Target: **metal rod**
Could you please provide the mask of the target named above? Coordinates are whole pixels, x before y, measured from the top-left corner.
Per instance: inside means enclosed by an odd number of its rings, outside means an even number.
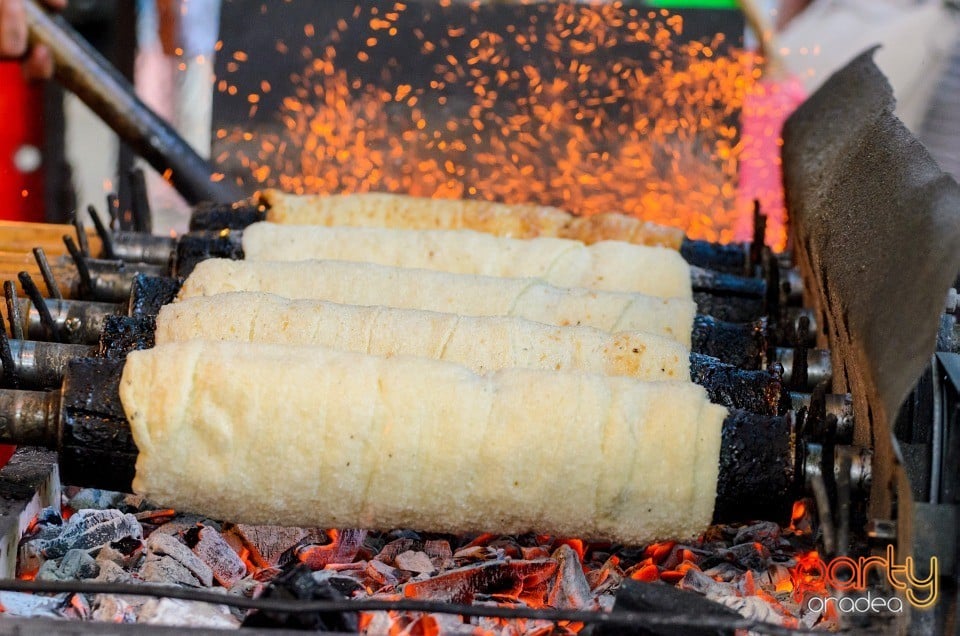
[[[43,248],[38,247],[33,249],[33,253],[48,292],[48,296],[55,299],[62,299],[62,295],[54,275],[49,265]]]
[[[80,296],[87,297],[90,295],[93,288],[90,272],[85,259],[73,240],[70,236],[64,234],[63,240],[77,269],[80,280]]]
[[[88,257],[92,256],[89,246],[89,244],[84,226],[78,215],[75,213],[73,217],[73,223],[77,236],[77,241],[81,251],[84,256]]]
[[[115,231],[122,229],[122,223],[120,218],[119,203],[119,198],[115,193],[111,192],[106,195],[107,212],[110,218],[110,228]]]
[[[126,79],[60,17],[48,14],[33,0],[27,0],[24,5],[31,42],[46,45],[55,61],[55,74],[60,83],[73,92],[159,172],[168,176],[173,186],[191,204],[207,201],[226,203],[240,200],[245,197],[237,186],[217,173],[210,164],[196,153],[172,128],[135,96],[134,91]]]
[[[16,287],[14,281],[4,281],[4,293],[7,306],[9,320],[11,324],[11,334],[14,339],[21,340],[24,338],[23,332],[22,317],[17,296]]]
[[[140,169],[133,169],[130,174],[130,182],[132,197],[132,201],[131,205],[132,209],[135,231],[150,234],[152,233],[152,218],[145,179],[144,172]]]
[[[107,227],[105,226],[96,209],[93,205],[89,205],[87,209],[102,244],[102,258],[107,259],[111,259],[115,258],[112,236]]]
[[[47,335],[47,339],[56,342],[60,342],[60,336],[57,326],[39,289],[28,272],[19,272],[18,277],[22,287],[30,299],[37,311],[44,326]]]
[[[19,380],[17,371],[14,362],[9,340],[6,333],[6,328],[2,316],[0,316],[0,363],[2,363],[4,380],[8,380],[9,384],[15,389],[19,388]]]

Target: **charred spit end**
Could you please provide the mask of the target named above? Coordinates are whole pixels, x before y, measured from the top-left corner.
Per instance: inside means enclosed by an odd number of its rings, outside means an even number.
[[[90,259],[85,262],[92,279],[92,291],[90,296],[97,301],[120,303],[129,303],[134,278],[138,274],[143,274],[151,276],[167,276],[168,268],[161,265],[146,263],[127,263],[117,260],[110,260]]]
[[[113,359],[124,359],[128,353],[135,350],[148,349],[153,347],[155,343],[156,317],[151,315],[123,316],[110,316],[106,321],[102,330],[97,354],[99,357]]]
[[[818,385],[822,383],[829,385],[832,380],[832,365],[829,351],[820,349],[807,349],[803,346],[794,349],[786,348],[775,348],[774,353],[774,360],[783,366],[783,383],[792,390],[803,391],[811,390]]]
[[[767,348],[766,336],[767,328],[766,320],[762,319],[748,323],[731,323],[717,320],[711,316],[697,315],[694,321],[692,336],[692,348],[695,352],[716,358],[725,363],[747,370],[763,369],[765,353]]]
[[[24,271],[17,274],[22,287],[28,296],[39,318],[42,335],[39,339],[57,342],[61,342],[61,336],[57,325],[52,316],[46,301],[28,273]]]
[[[736,275],[750,275],[749,260],[749,246],[743,243],[731,244],[727,245],[685,238],[682,242],[680,248],[680,253],[687,262],[691,265],[716,271]]]
[[[693,266],[691,270],[691,280],[694,299],[698,307],[698,313],[712,316],[720,320],[731,322],[748,322],[758,319],[766,314],[766,280],[757,278],[749,278],[716,272]]]
[[[69,363],[63,387],[59,446],[61,474],[64,482],[80,486],[91,486],[130,493],[138,453],[119,396],[119,385],[123,367],[123,360],[85,358]]]
[[[174,301],[181,288],[181,280],[175,278],[150,276],[139,274],[134,277],[131,293],[128,313],[132,316],[156,316],[159,312],[161,307]]]
[[[58,299],[62,299],[62,295],[54,275],[50,267],[43,249],[39,247],[32,250],[49,296],[51,298]]]
[[[106,321],[101,336],[97,353],[99,357],[123,360],[130,351],[152,348],[155,343],[156,317],[151,315],[142,315],[138,316],[112,316]]]
[[[240,230],[254,223],[266,220],[266,210],[264,206],[249,202],[240,202],[228,205],[208,203],[202,203],[195,207],[191,216],[189,227],[189,232],[206,231],[217,231],[223,229],[229,229]]]
[[[765,416],[738,410],[730,412],[723,425],[719,475],[713,521],[718,523],[751,519],[789,520],[793,502],[801,495],[802,484],[798,480],[799,468],[802,464],[802,444],[798,444],[795,422],[791,413],[784,416]]]
[[[105,225],[96,209],[93,205],[89,205],[87,210],[102,244],[101,255],[105,259],[115,259],[116,257],[113,247],[113,243],[111,233]]]
[[[11,281],[4,281],[4,293],[7,309],[7,315],[11,324],[10,328],[11,334],[14,339],[22,340],[24,338],[23,329],[23,324],[19,300],[17,296],[15,283]]]
[[[143,263],[164,268],[169,271],[176,245],[176,239],[169,236],[157,236],[146,233],[124,231],[115,233],[112,238],[112,247],[115,258],[130,263]]]
[[[92,283],[90,271],[86,259],[70,236],[64,234],[63,241],[77,269],[80,282],[78,291],[81,298],[90,298],[92,290]]]
[[[175,268],[175,275],[182,277],[188,276],[200,261],[212,258],[224,258],[238,260],[244,257],[241,240],[242,235],[240,231],[223,230],[218,232],[203,232],[189,233],[181,236],[177,244]]]
[[[5,414],[0,420],[0,443],[9,444],[42,446],[56,449],[59,435],[59,392],[29,391],[2,389],[0,393],[0,413]]]
[[[63,341],[73,344],[96,344],[104,322],[108,316],[123,313],[126,307],[120,304],[85,301],[42,299],[40,306],[34,301],[20,301],[20,313],[24,330],[31,340],[45,340],[46,324],[42,315],[43,310],[49,315],[57,332],[61,336]]]
[[[776,415],[780,409],[783,388],[781,379],[777,371],[757,370],[744,370],[721,362],[715,358],[691,352],[690,356],[691,372],[691,380],[705,388],[712,402],[733,409],[741,409],[763,415]]]
[[[19,388],[19,379],[14,362],[9,340],[6,331],[6,326],[1,315],[0,317],[0,364],[2,364],[2,377],[4,384],[8,385],[15,389]]]
[[[152,215],[149,202],[145,177],[143,170],[137,168],[130,171],[129,179],[132,197],[131,205],[133,214],[134,230],[148,235],[152,233]]]

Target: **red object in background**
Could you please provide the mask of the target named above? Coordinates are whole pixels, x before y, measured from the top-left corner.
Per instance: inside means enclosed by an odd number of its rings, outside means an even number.
[[[43,105],[43,84],[24,81],[19,63],[15,61],[0,61],[0,130],[0,219],[41,222],[45,221],[44,208],[44,187],[42,153],[44,146]]]
[[[44,191],[42,151],[44,147],[43,106],[43,90],[41,84],[27,82],[23,77],[19,64],[15,61],[0,61],[0,167],[0,219],[44,222]],[[16,446],[0,445],[0,466],[5,465],[15,450]]]

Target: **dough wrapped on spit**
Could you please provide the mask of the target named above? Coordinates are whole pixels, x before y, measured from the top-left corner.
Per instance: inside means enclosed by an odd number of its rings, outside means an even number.
[[[683,230],[651,223],[619,213],[607,213],[578,217],[555,207],[532,204],[506,204],[482,200],[436,199],[384,193],[366,193],[343,195],[296,195],[269,189],[262,193],[261,202],[269,206],[266,220],[277,223],[303,225],[373,227],[404,229],[468,229],[500,236],[519,238],[552,237],[567,238],[589,243],[607,240],[618,240],[638,244],[679,249],[684,237]]]
[[[133,489],[158,504],[244,523],[302,526],[383,528],[414,527],[426,531],[520,533],[529,531],[633,543],[697,535],[710,523],[715,496],[724,409],[708,403],[704,389],[691,383],[645,383],[629,378],[508,368],[482,377],[454,363],[402,356],[390,358],[301,345],[289,346],[193,340],[129,354],[119,392],[139,452]]]
[[[608,332],[640,331],[673,339],[689,349],[696,305],[692,300],[646,296],[638,294],[596,291],[577,288],[557,288],[538,279],[501,278],[392,267],[374,264],[339,261],[271,262],[213,259],[200,262],[184,283],[179,299],[238,291],[263,291],[294,299],[315,299],[354,305],[380,305],[474,316],[514,316],[554,326],[582,325]]]
[[[245,258],[251,260],[295,261],[317,259],[369,262],[397,267],[418,268],[457,273],[516,278],[540,278],[558,287],[577,287],[606,291],[632,292],[667,298],[692,298],[690,268],[678,252],[667,248],[642,246],[616,241],[606,241],[587,246],[577,241],[552,238],[517,239],[498,237],[466,230],[404,230],[372,228],[304,226],[281,225],[263,222],[254,224],[244,230],[242,242]]]
[[[641,332],[608,333],[588,327],[554,327],[514,317],[473,317],[411,309],[346,305],[314,300],[290,300],[269,294],[254,292],[238,292],[209,297],[197,297],[164,306],[159,313],[155,335],[157,344],[194,339],[320,345],[340,350],[389,356],[408,355],[460,363],[478,374],[513,367],[627,376],[642,380],[686,380],[690,378],[688,350],[677,342]]]

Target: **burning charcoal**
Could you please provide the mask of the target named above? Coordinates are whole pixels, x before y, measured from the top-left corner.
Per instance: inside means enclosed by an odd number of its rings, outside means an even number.
[[[396,585],[399,581],[402,575],[399,571],[383,562],[378,560],[371,560],[364,572],[367,576],[381,586],[392,585]]]
[[[740,619],[737,613],[698,594],[660,583],[643,583],[626,580],[617,593],[613,611],[614,615],[618,611],[672,613],[678,616],[727,616],[733,619]],[[638,634],[645,636],[716,636],[720,635],[733,636],[735,630],[699,629],[687,627],[672,627],[666,626],[646,627],[611,625],[604,625],[595,631],[597,636],[634,636]]]
[[[387,543],[401,539],[407,539],[419,543],[423,541],[420,534],[415,531],[408,529],[393,529],[382,536]]]
[[[712,600],[728,596],[733,596],[737,594],[735,587],[731,584],[717,581],[707,574],[694,569],[689,569],[678,584],[679,589],[696,592]]]
[[[91,614],[91,609],[90,604],[84,595],[80,594],[74,594],[69,597],[69,600],[61,612],[64,617],[73,620],[87,620]]]
[[[198,557],[211,568],[214,577],[221,586],[229,588],[247,574],[246,566],[237,554],[217,531],[207,526],[196,526],[187,532],[184,537],[187,544]]]
[[[65,599],[61,596],[52,597],[42,596],[25,593],[5,591],[0,591],[0,605],[3,609],[3,616],[11,616],[33,618],[37,617],[60,618],[59,610],[63,607]]]
[[[136,621],[136,606],[132,605],[123,598],[115,595],[106,595],[102,594],[96,596],[96,605],[91,617],[93,621],[109,623],[132,623]]]
[[[727,552],[736,564],[748,570],[764,570],[768,567],[770,556],[769,550],[762,544],[754,542],[754,543],[735,545]]]
[[[83,488],[70,498],[67,505],[73,510],[77,511],[85,509],[104,509],[116,507],[117,503],[122,500],[125,494],[112,491],[92,488]]]
[[[390,542],[385,545],[374,558],[379,561],[392,565],[397,555],[403,552],[419,549],[420,545],[416,540],[407,538],[401,538]]]
[[[612,556],[606,560],[600,568],[588,571],[586,575],[588,583],[594,595],[597,596],[607,593],[618,588],[623,580],[623,573],[619,566],[619,558]]]
[[[237,536],[250,553],[250,560],[259,567],[267,568],[280,564],[280,558],[288,550],[305,539],[309,538],[317,542],[319,538],[325,536],[322,530],[318,529],[295,528],[278,526],[238,524],[229,528],[224,537],[229,543],[231,536]]]
[[[37,580],[58,581],[64,581],[88,579],[98,576],[100,568],[95,559],[84,550],[70,549],[61,559],[45,561],[37,573]]]
[[[231,613],[227,606],[171,599],[164,599],[151,599],[143,605],[137,622],[141,624],[199,627],[226,629],[236,629],[240,623]]]
[[[43,509],[38,515],[36,520],[32,523],[25,533],[23,539],[23,543],[34,543],[38,553],[39,550],[38,544],[52,540],[59,536],[63,529],[63,520],[58,510],[49,507]]]
[[[718,602],[735,611],[745,618],[792,628],[796,628],[798,624],[797,619],[787,616],[785,610],[776,606],[773,602],[757,595],[740,597],[732,596],[717,599]]]
[[[555,574],[558,568],[557,562],[551,559],[533,561],[492,561],[455,569],[426,580],[407,583],[403,588],[404,596],[429,600],[470,604],[477,594],[496,594],[505,590],[521,589],[538,585],[547,581]]]
[[[731,581],[743,574],[741,569],[729,562],[725,561],[721,561],[712,567],[704,570],[704,574],[712,578],[727,582]]]
[[[492,551],[484,546],[467,546],[456,551],[453,556],[454,560],[465,561],[471,561],[484,560],[490,558]]]
[[[424,551],[437,569],[441,569],[453,567],[453,554],[448,541],[442,540],[431,540],[424,543]]]
[[[72,548],[87,550],[120,540],[125,537],[142,538],[142,528],[133,516],[113,509],[106,510],[82,510],[73,515],[63,527],[63,531],[56,538],[42,542],[40,546],[42,554],[48,558],[58,558]]]
[[[547,598],[547,602],[551,607],[567,609],[588,609],[592,604],[593,597],[577,553],[568,545],[562,545],[554,553],[552,558],[558,562],[559,566],[556,577],[551,586]]]
[[[244,622],[243,627],[281,627],[319,631],[335,631],[353,633],[358,632],[358,619],[355,613],[337,613],[291,614],[268,612],[254,612]],[[347,597],[342,593],[328,580],[318,581],[306,566],[298,566],[274,579],[261,598],[289,600],[343,600]]]
[[[358,593],[364,591],[363,585],[355,579],[329,570],[324,570],[311,573],[316,584],[328,584],[347,597],[352,597]]]
[[[99,567],[99,573],[94,580],[98,582],[111,583],[131,583],[135,582],[134,577],[127,571],[115,562],[108,560],[101,560],[97,559],[97,564]]]
[[[185,545],[170,535],[153,533],[146,543],[146,548],[154,554],[171,557],[182,565],[193,574],[200,583],[207,587],[213,586],[213,572],[210,567],[199,558]]]
[[[771,521],[766,521],[746,526],[740,529],[735,536],[733,542],[735,545],[748,543],[758,542],[770,549],[774,549],[778,547],[781,535],[781,528],[779,524]]]
[[[424,552],[408,550],[397,555],[394,561],[395,566],[399,569],[417,573],[430,573],[435,571],[436,569],[428,555]]]
[[[143,551],[143,543],[141,540],[128,537],[103,547],[95,554],[98,561],[107,560],[111,561],[125,568],[129,568],[141,559]]]
[[[498,559],[506,558],[523,559],[523,554],[521,548],[516,541],[508,537],[502,537],[491,542],[486,546],[490,549],[496,550]]]
[[[118,505],[117,507],[124,512],[134,514],[140,512],[149,505],[145,497],[138,495],[130,494],[126,494]]]
[[[167,556],[150,555],[142,564],[138,572],[140,578],[151,583],[197,587],[201,585],[199,581],[192,572],[172,557]]]
[[[332,563],[348,563],[354,560],[364,540],[366,531],[358,529],[329,530],[331,542],[325,545],[316,545],[302,546],[294,548],[294,553],[299,561],[314,570],[319,570]]]

